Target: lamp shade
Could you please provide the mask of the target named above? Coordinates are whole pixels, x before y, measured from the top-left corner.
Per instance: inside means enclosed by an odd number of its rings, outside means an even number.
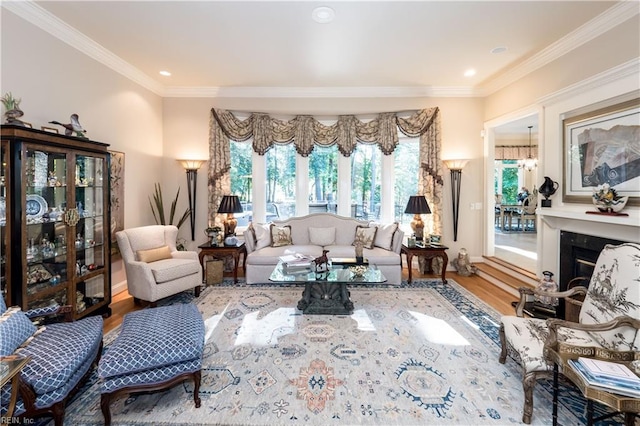
[[[238,196],[232,195],[225,195],[222,199],[219,207],[217,213],[240,213],[244,211],[242,207]]]
[[[198,170],[205,161],[206,160],[180,159],[179,158],[178,162],[182,165],[185,170]]]
[[[449,160],[444,160],[444,162],[446,166],[449,170],[461,170],[465,167],[469,160],[467,159],[451,159]]]
[[[431,212],[426,199],[424,196],[410,196],[410,198],[405,209],[405,213],[410,214],[430,214]]]

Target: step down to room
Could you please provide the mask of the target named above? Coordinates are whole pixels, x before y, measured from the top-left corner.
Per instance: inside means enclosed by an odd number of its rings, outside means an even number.
[[[518,287],[524,287],[535,288],[538,283],[538,278],[531,272],[517,267],[494,257],[484,257],[485,262],[474,264],[478,269],[477,274],[488,281],[518,298],[519,296]]]

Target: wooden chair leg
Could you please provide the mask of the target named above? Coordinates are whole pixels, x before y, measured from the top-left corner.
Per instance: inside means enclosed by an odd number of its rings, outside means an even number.
[[[111,424],[110,402],[110,394],[102,394],[101,397],[101,410],[103,414],[105,426],[110,426]]]
[[[537,378],[535,373],[526,374],[523,380],[524,399],[523,416],[522,421],[526,424],[530,424],[531,422],[533,411],[533,389],[536,383]]]
[[[67,401],[61,401],[53,406],[52,408],[52,412],[55,426],[63,426],[64,424],[65,408],[65,402]]]
[[[194,385],[194,400],[196,408],[200,408],[201,404],[201,400],[199,396],[199,392],[201,381],[201,370],[197,370],[193,375]]]
[[[507,352],[507,346],[504,328],[504,326],[502,323],[499,330],[499,334],[501,345],[501,352],[499,358],[499,363],[504,364],[506,360]]]

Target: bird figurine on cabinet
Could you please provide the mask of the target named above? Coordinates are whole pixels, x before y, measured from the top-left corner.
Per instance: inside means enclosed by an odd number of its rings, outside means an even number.
[[[65,128],[65,135],[70,136],[75,132],[75,137],[86,138],[85,134],[86,130],[83,128],[79,122],[79,118],[78,114],[73,113],[70,117],[71,124],[64,124],[57,121],[51,121],[48,123],[59,125]]]

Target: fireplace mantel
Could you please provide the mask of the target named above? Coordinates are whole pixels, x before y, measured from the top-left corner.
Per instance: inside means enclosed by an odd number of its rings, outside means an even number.
[[[640,241],[640,210],[636,208],[627,208],[624,212],[629,214],[629,216],[615,216],[592,214],[587,214],[586,211],[595,209],[593,206],[585,205],[581,205],[569,206],[565,205],[557,208],[539,208],[535,211],[547,225],[554,229],[571,231],[590,235],[599,236],[634,242]]]

